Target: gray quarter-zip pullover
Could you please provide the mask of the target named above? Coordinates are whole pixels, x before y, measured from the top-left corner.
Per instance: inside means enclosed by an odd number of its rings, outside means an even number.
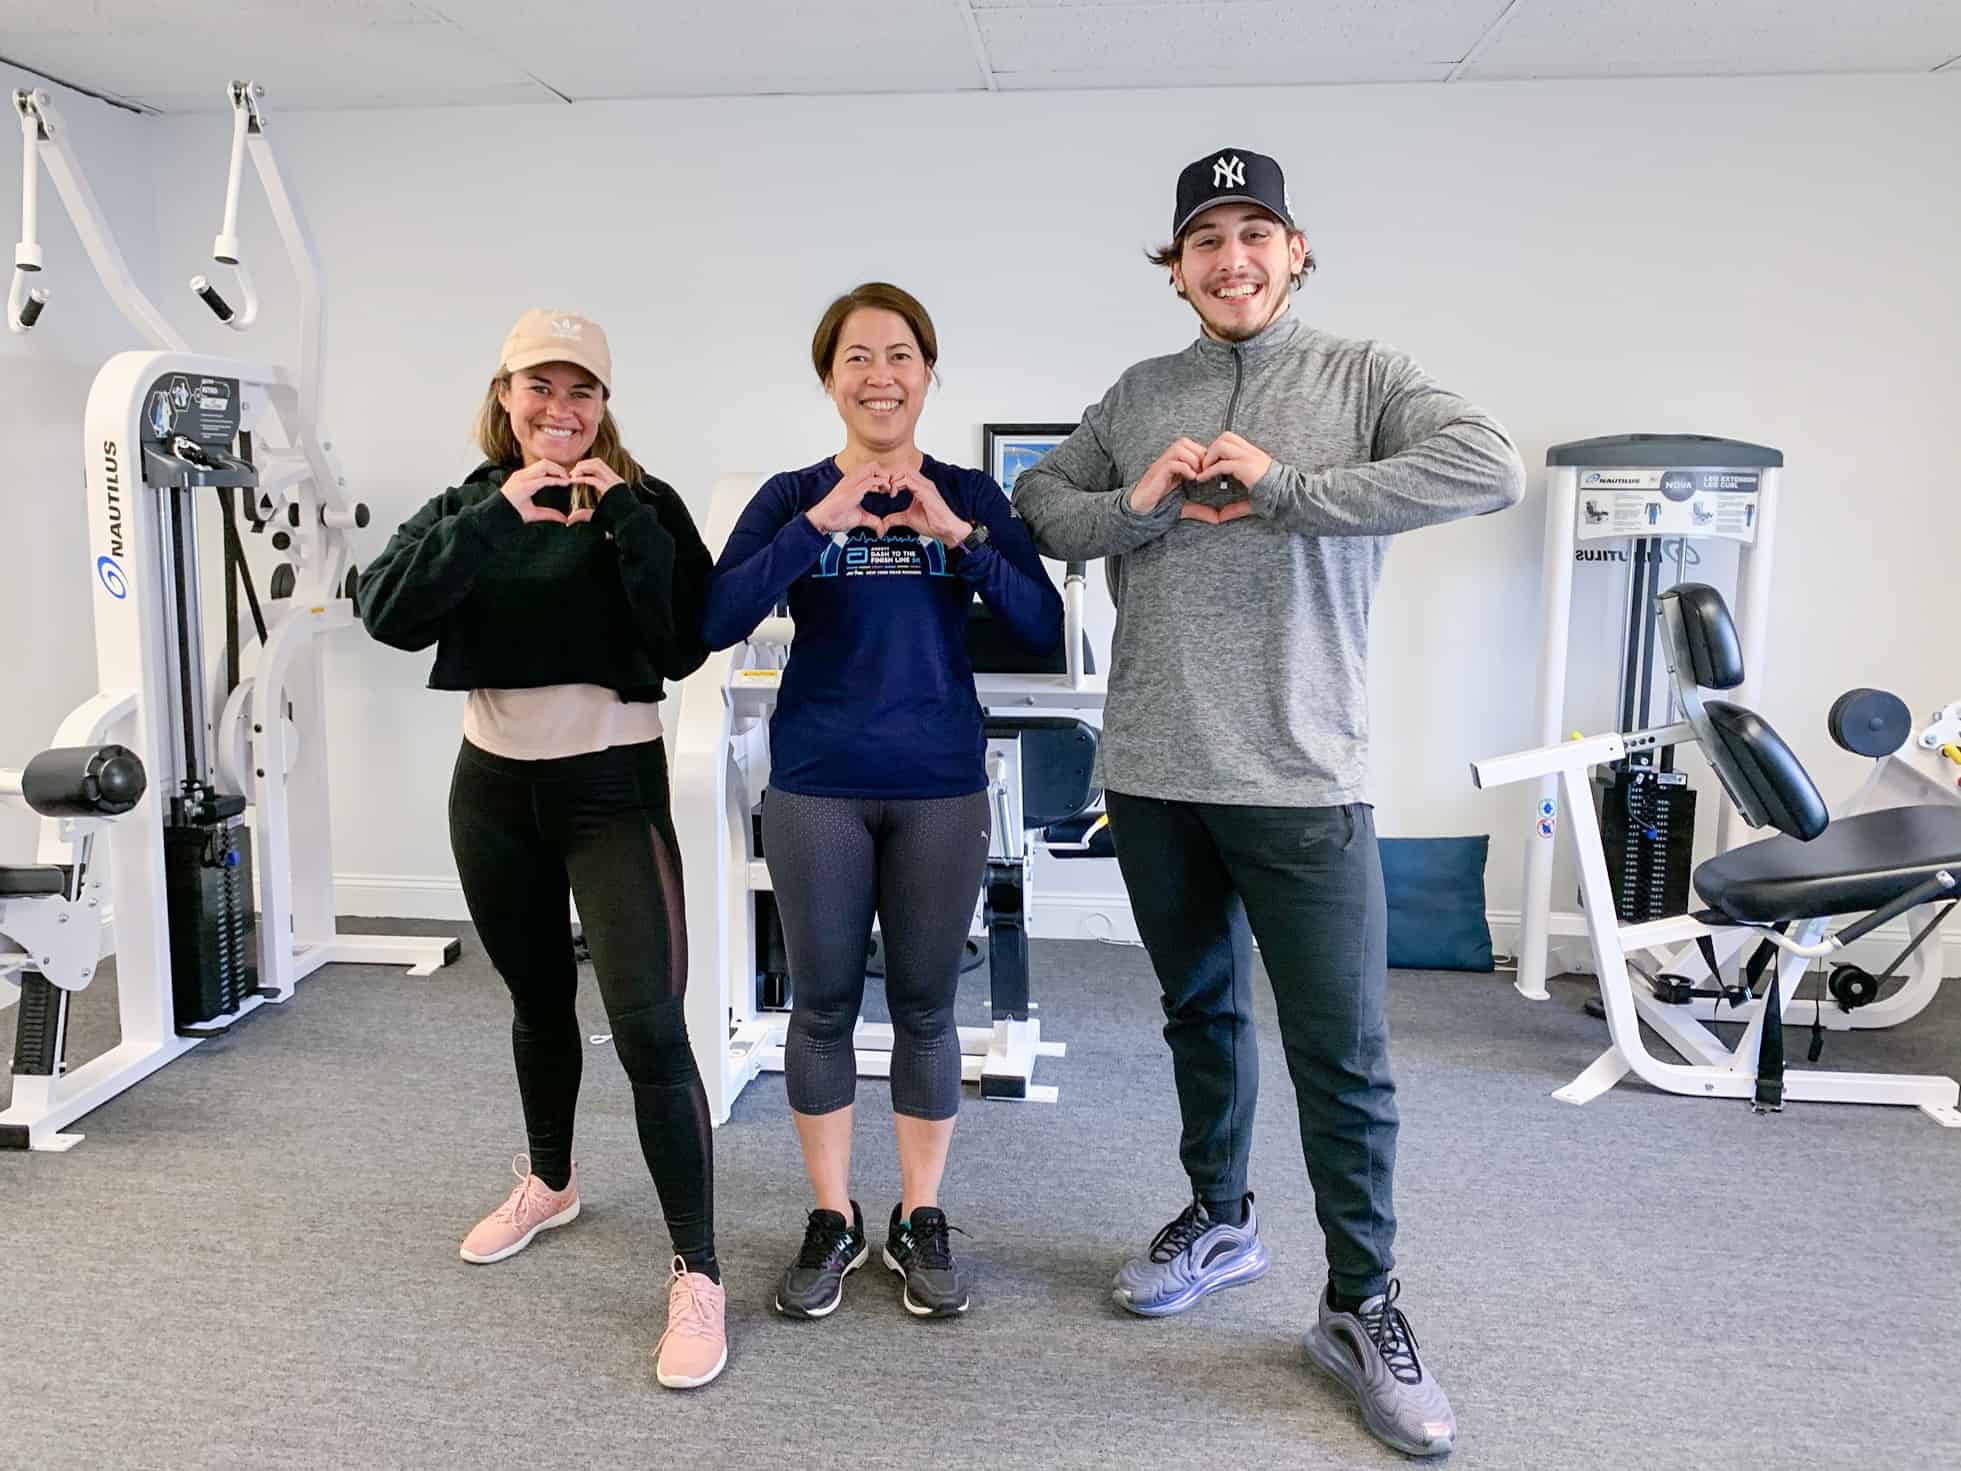
[[[1143,362],[1127,370],[1066,441],[1015,480],[1014,503],[1044,554],[1060,559],[1108,558],[1117,617],[1099,764],[1105,787],[1164,799],[1248,805],[1323,806],[1366,800],[1368,721],[1366,670],[1370,606],[1391,534],[1516,505],[1525,477],[1517,450],[1494,419],[1430,381],[1408,357],[1377,342],[1342,339],[1314,329],[1289,310],[1255,337],[1235,344],[1202,337],[1178,354]],[[1181,435],[1207,445],[1228,428],[1273,457],[1273,467],[1250,489],[1211,481],[1175,490],[1148,516],[1130,510],[1129,492],[1163,451]],[[1248,497],[1255,513],[1218,526],[1179,517],[1186,499],[1217,505]]]

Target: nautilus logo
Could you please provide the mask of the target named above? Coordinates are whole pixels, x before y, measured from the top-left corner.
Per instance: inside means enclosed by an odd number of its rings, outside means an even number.
[[[107,592],[120,601],[128,596],[128,585],[122,569],[113,557],[105,554],[98,557],[96,565],[98,577]]]

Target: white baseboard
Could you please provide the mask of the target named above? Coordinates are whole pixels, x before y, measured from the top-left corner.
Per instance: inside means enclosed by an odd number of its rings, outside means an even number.
[[[336,912],[349,915],[467,921],[469,916],[456,878],[349,874],[336,878]],[[1029,930],[1032,939],[1089,939],[1128,944],[1140,943],[1127,895],[1121,892],[1040,894],[1030,913]],[[1904,923],[1895,921],[1848,947],[1847,960],[1871,967],[1885,966],[1906,942],[1909,933]],[[1494,947],[1501,955],[1514,952],[1520,923],[1517,910],[1488,910]],[[1943,975],[1961,976],[1961,925],[1943,935]]]
[[[1047,893],[1039,895],[1029,917],[1030,938],[1051,939],[1087,939],[1135,945],[1141,943],[1126,893]]]
[[[469,917],[459,882],[453,877],[349,874],[336,877],[336,912],[343,915],[467,922]],[[1122,891],[1099,893],[1051,893],[1040,896],[1030,916],[1030,936],[1041,939],[1084,939],[1134,945],[1140,943],[1127,896]],[[1907,926],[1896,921],[1847,948],[1846,959],[1875,969],[1888,963],[1908,939]],[[1516,948],[1519,912],[1493,909],[1487,915],[1497,953],[1509,954]],[[1943,935],[1943,976],[1961,976],[1961,933]],[[0,985],[0,1011],[17,1001],[17,987]],[[113,952],[113,915],[105,921],[104,955]]]
[[[409,918],[467,922],[469,917],[458,879],[445,877],[343,874],[335,878],[335,905],[338,915],[385,918]],[[1041,894],[1030,918],[1030,937],[1048,939],[1095,939],[1134,944],[1139,943],[1127,896],[1121,892],[1092,894]]]
[[[1119,893],[1094,894],[1043,894],[1030,916],[1030,937],[1050,939],[1093,939],[1132,944],[1141,944],[1126,895]],[[1881,927],[1845,949],[1843,959],[1876,971],[1892,962],[1911,936],[1906,923],[1898,921]],[[1520,919],[1518,911],[1487,910],[1495,953],[1507,957],[1516,951]],[[1955,925],[1942,934],[1942,975],[1961,977],[1961,916]],[[1584,952],[1584,940],[1571,941],[1577,951]]]
[[[459,881],[453,877],[400,875],[340,874],[335,877],[335,910],[338,915],[385,918],[404,918],[468,922],[469,917]]]

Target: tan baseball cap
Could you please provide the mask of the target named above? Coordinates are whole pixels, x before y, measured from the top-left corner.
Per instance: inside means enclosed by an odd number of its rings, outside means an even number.
[[[534,308],[521,316],[505,340],[500,357],[500,370],[506,374],[551,362],[568,362],[588,370],[610,395],[612,361],[607,336],[596,322],[575,313]]]

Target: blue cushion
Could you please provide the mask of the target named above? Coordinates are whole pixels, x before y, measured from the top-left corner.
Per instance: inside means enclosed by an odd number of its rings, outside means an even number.
[[[1388,906],[1388,964],[1393,968],[1461,970],[1489,972],[1494,969],[1491,939],[1485,907],[1484,874],[1489,843],[1488,834],[1471,837],[1382,839],[1379,844]]]

